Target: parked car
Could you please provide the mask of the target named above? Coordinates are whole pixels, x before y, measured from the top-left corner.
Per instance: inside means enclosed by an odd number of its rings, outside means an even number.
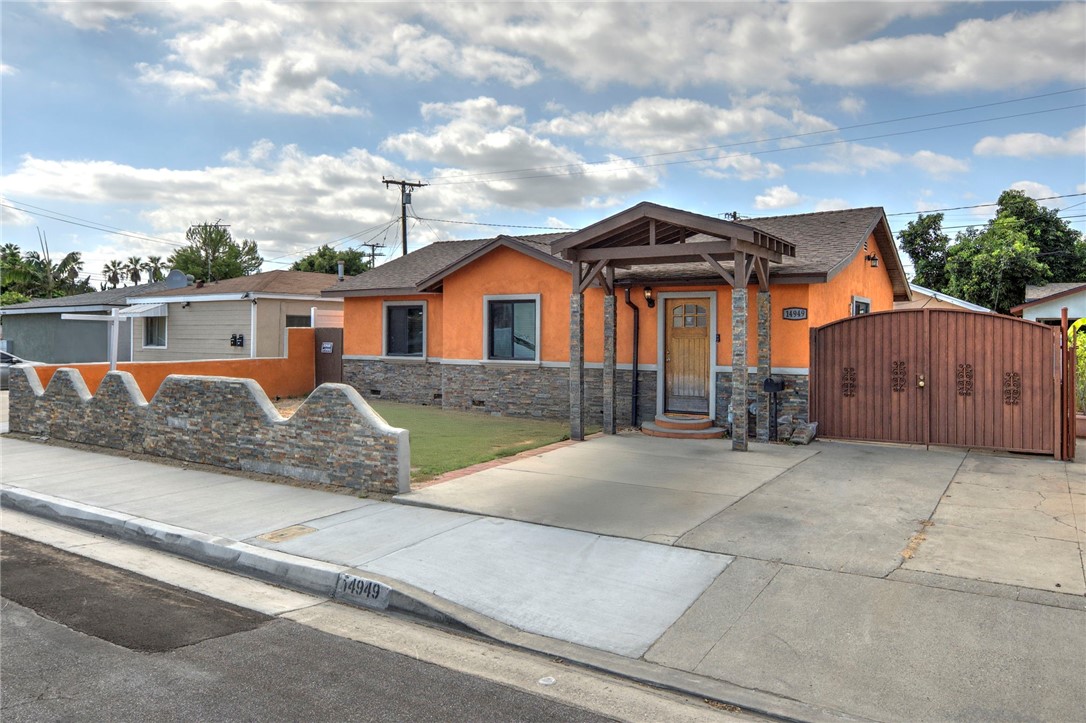
[[[37,366],[43,363],[26,360],[5,351],[0,351],[0,390],[7,390],[10,370],[12,365],[23,363]]]

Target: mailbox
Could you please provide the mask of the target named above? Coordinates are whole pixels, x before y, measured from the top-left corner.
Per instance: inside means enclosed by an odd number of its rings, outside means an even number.
[[[773,394],[781,392],[784,390],[785,385],[783,380],[777,380],[770,377],[765,379],[763,383],[763,390],[764,392]]]

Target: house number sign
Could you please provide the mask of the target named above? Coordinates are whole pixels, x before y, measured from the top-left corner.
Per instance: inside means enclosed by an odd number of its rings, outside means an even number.
[[[333,342],[329,341],[321,342],[321,353],[329,354],[333,352]]]
[[[799,307],[788,307],[783,309],[783,319],[788,320],[806,320],[808,311],[807,308]]]

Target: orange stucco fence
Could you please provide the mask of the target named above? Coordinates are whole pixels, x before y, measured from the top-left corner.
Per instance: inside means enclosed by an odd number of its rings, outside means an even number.
[[[289,328],[288,333],[288,356],[280,358],[231,359],[189,361],[127,362],[118,363],[117,370],[131,373],[145,398],[151,400],[165,378],[172,374],[247,378],[255,380],[269,397],[294,397],[308,395],[315,387],[314,331],[309,328]],[[91,393],[95,393],[109,369],[109,363],[90,363],[86,364],[60,364],[34,367],[43,385],[47,386],[56,370],[62,368],[72,368],[79,371]]]

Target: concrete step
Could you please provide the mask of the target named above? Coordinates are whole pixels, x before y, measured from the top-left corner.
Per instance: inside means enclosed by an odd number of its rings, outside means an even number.
[[[705,428],[684,429],[666,428],[652,422],[644,422],[641,426],[642,433],[649,436],[677,439],[719,439],[725,435],[725,430],[721,428],[712,426]]]
[[[708,416],[702,415],[657,414],[653,423],[658,427],[666,429],[689,430],[695,430],[708,429],[713,426],[712,421]]]

